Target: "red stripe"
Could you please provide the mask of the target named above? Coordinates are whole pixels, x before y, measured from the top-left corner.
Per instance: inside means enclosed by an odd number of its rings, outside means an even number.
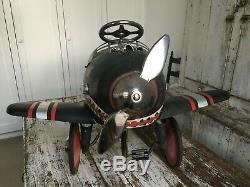
[[[54,103],[51,110],[51,119],[49,119],[55,121],[56,119],[56,114],[58,103]]]
[[[40,103],[37,102],[35,102],[32,104],[31,105],[28,110],[27,114],[27,118],[32,118],[33,114],[33,111],[36,105]]]
[[[186,101],[187,99],[190,104],[192,111],[198,110],[197,109],[196,101],[192,98],[189,96],[182,96],[184,99],[185,97]]]
[[[200,93],[198,93],[204,96],[204,98],[205,96],[208,102],[210,106],[211,105],[215,104],[213,97],[209,95],[206,93],[202,93],[204,92]]]

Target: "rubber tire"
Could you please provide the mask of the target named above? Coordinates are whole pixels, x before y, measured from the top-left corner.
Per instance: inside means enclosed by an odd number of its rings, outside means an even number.
[[[164,155],[167,163],[169,167],[174,168],[175,168],[179,167],[182,161],[183,151],[182,137],[181,132],[178,125],[177,121],[173,118],[169,118],[162,121],[165,125],[165,130],[164,149]]]
[[[83,153],[89,150],[90,143],[91,139],[92,127],[92,125],[88,127],[83,127],[85,126],[81,125],[81,143],[82,153]]]
[[[69,163],[71,174],[75,175],[78,171],[79,166],[80,162],[80,157],[81,147],[80,136],[79,125],[75,123],[71,123],[70,125],[69,138],[68,151]]]
[[[122,133],[121,138],[121,145],[122,157],[123,155],[126,159],[128,154],[127,139],[127,130],[126,130]]]

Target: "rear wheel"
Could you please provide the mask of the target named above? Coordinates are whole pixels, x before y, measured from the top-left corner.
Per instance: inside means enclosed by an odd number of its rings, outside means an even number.
[[[175,168],[179,166],[180,166],[182,160],[183,150],[182,139],[180,129],[179,129],[177,121],[173,118],[169,118],[167,119],[162,121],[165,125],[165,130],[164,149],[164,154],[167,162],[170,167]]]
[[[80,162],[80,155],[81,147],[80,136],[79,125],[75,123],[71,123],[70,126],[69,138],[68,151],[69,162],[70,170],[72,174],[76,174],[78,170]]]

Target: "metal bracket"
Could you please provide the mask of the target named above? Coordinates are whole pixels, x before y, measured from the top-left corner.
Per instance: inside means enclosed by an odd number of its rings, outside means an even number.
[[[173,55],[173,51],[171,51],[171,55],[170,56],[168,70],[167,74],[166,83],[169,83],[170,81],[170,76],[179,77],[180,72],[178,71],[172,71],[171,68],[172,70],[172,66],[173,62],[175,64],[180,64],[181,62],[181,58],[174,58]]]

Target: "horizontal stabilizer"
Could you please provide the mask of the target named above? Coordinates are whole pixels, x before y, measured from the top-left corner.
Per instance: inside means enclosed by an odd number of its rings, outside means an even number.
[[[211,90],[209,91],[197,93],[192,93],[185,95],[169,97],[165,100],[164,107],[163,106],[161,117],[162,119],[174,116],[183,113],[191,111],[196,111],[197,109],[205,107],[220,102],[224,101],[229,99],[230,95],[229,92],[221,90]]]
[[[47,102],[34,101],[30,102],[24,102],[16,103],[9,105],[7,109],[7,113],[14,116],[18,116],[30,118],[44,119],[46,120],[59,121],[75,123],[80,123],[91,124],[95,123],[95,116],[92,112],[84,102],[75,103],[53,102]]]

